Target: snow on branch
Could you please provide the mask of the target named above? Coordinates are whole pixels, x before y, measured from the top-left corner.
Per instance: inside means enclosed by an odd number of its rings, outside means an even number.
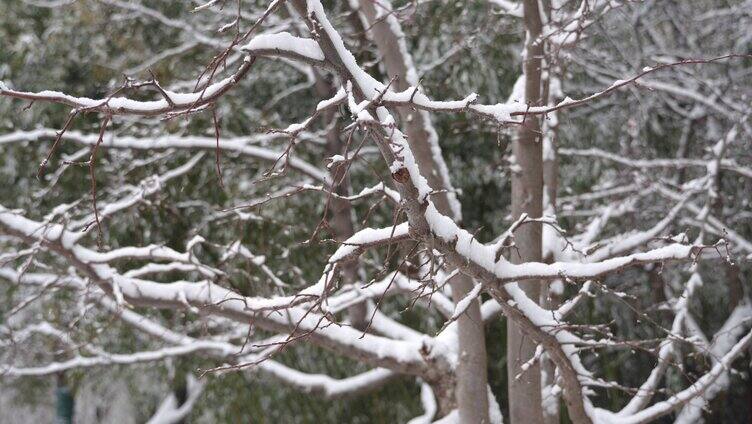
[[[162,90],[164,99],[159,100],[141,101],[128,98],[114,96],[123,89],[117,90],[112,96],[101,99],[93,99],[69,95],[58,91],[46,90],[38,92],[29,92],[10,89],[5,85],[0,86],[0,96],[26,100],[64,104],[72,107],[76,113],[95,111],[110,115],[131,115],[154,116],[162,115],[171,112],[177,112],[198,110],[215,101],[238,84],[250,70],[255,61],[249,56],[232,75],[192,93],[179,93],[166,90]],[[127,88],[127,83],[123,88]]]
[[[97,147],[160,152],[156,161],[179,149],[199,152],[185,163],[168,171],[109,191],[98,207],[93,187],[94,215],[69,217],[76,203],[60,205],[45,215],[0,207],[0,249],[0,277],[19,287],[23,298],[11,315],[38,302],[52,301],[51,290],[74,290],[81,317],[94,306],[166,346],[129,353],[112,353],[94,346],[81,347],[48,321],[23,323],[9,344],[44,336],[68,347],[67,356],[41,364],[4,364],[0,373],[9,376],[44,375],[97,366],[130,365],[196,354],[222,364],[206,372],[243,370],[259,372],[303,392],[333,399],[365,393],[406,374],[419,382],[424,413],[410,422],[457,422],[462,415],[453,403],[464,352],[457,323],[484,295],[492,298],[480,307],[484,323],[502,313],[540,346],[523,368],[548,356],[555,365],[555,376],[547,390],[562,391],[572,421],[645,423],[682,408],[679,421],[696,420],[703,406],[729,385],[729,370],[734,360],[750,347],[750,304],[745,297],[737,304],[719,332],[709,341],[690,312],[689,300],[702,284],[695,263],[713,254],[731,264],[728,245],[752,255],[752,243],[727,225],[732,219],[714,203],[721,194],[720,169],[750,179],[752,169],[725,156],[739,126],[749,133],[746,105],[720,99],[724,91],[708,97],[678,85],[649,80],[648,76],[663,70],[751,57],[735,53],[706,59],[666,58],[627,79],[599,79],[602,88],[578,99],[551,100],[546,106],[530,106],[516,92],[507,102],[483,104],[475,92],[457,100],[435,100],[423,92],[398,14],[388,2],[350,2],[363,19],[364,32],[379,48],[375,62],[361,67],[318,0],[289,0],[290,9],[306,22],[311,38],[295,35],[297,17],[284,16],[268,33],[257,34],[257,28],[285,2],[272,0],[245,33],[240,30],[249,19],[238,12],[219,11],[220,31],[237,32],[228,47],[215,37],[138,3],[106,0],[108,4],[189,35],[190,40],[140,63],[145,66],[200,45],[224,48],[198,77],[195,90],[165,89],[155,77],[141,83],[130,79],[105,98],[91,99],[49,90],[36,92],[17,90],[0,81],[0,96],[23,100],[58,103],[73,108],[63,129],[20,131],[0,136],[0,145],[54,138],[53,150],[64,139],[85,147],[70,158],[94,157]],[[711,159],[635,159],[598,149],[557,149],[565,157],[597,159],[641,171],[705,168],[706,176],[687,182],[679,194],[680,178],[671,183],[645,177],[628,186],[615,179],[588,193],[558,198],[567,202],[603,202],[607,205],[573,210],[571,216],[591,218],[570,242],[553,216],[521,217],[493,243],[484,243],[461,225],[461,210],[439,142],[429,112],[461,113],[500,125],[524,123],[527,118],[587,105],[627,87],[640,85],[689,99],[734,120],[734,130],[710,149]],[[158,244],[91,248],[82,245],[93,221],[108,220],[158,194],[169,181],[190,173],[209,149],[216,151],[218,175],[220,149],[273,164],[272,171],[289,168],[305,175],[297,187],[285,181],[254,200],[206,218],[211,223],[267,201],[305,191],[321,193],[345,205],[375,194],[378,198],[357,229],[354,208],[342,213],[348,226],[336,250],[319,265],[320,279],[307,284],[308,272],[291,265],[290,281],[283,281],[266,262],[266,255],[242,244],[243,236],[232,232],[218,243],[194,236],[182,251]],[[635,266],[667,263],[673,261],[695,265],[679,296],[666,302],[675,318],[656,345],[657,364],[624,409],[614,413],[594,405],[593,388],[622,388],[618,383],[602,380],[586,366],[589,349],[627,347],[608,332],[601,340],[590,339],[582,329],[595,331],[607,325],[589,324],[581,327],[564,321],[576,307],[605,287],[599,280]],[[216,113],[217,102],[249,76],[257,56],[278,57],[302,71],[308,81],[271,92],[271,106],[249,120],[277,120],[275,104],[314,86],[321,99],[313,111],[288,127],[253,136],[221,138]],[[104,137],[110,119],[116,115],[171,118],[203,111],[212,112],[216,137],[181,135]],[[535,42],[559,49],[582,37],[584,29],[620,3],[582,1],[572,7],[554,7],[543,14],[543,33]],[[272,355],[303,339],[332,353],[369,365],[370,370],[344,378],[304,372],[274,359]],[[386,168],[393,182],[370,183],[357,195],[317,164],[327,157],[330,169],[345,168],[364,156],[350,153],[351,141],[374,144],[385,162],[374,172],[378,181]],[[681,343],[687,343],[712,362],[710,371],[687,388],[650,406]],[[514,251],[514,230],[533,221],[557,232],[558,242],[544,241],[546,251],[557,251],[552,262],[513,263],[505,254]],[[647,229],[612,234],[617,220],[654,193],[668,205]],[[431,311],[428,324],[442,329],[434,338],[414,328],[421,328],[382,307],[382,300],[399,295]],[[543,307],[520,287],[525,280],[579,284],[573,296],[560,304]],[[175,395],[168,396],[150,422],[178,422],[186,417],[200,395],[204,385],[189,376],[187,401],[179,406]],[[175,329],[135,307],[176,309],[206,318],[212,337],[192,336],[199,323]],[[244,258],[269,284],[275,296],[234,287],[233,258]],[[103,114],[99,135],[68,131],[75,117],[91,112]],[[684,237],[660,237],[682,219],[701,231],[695,243]],[[292,150],[301,141],[312,141],[327,153],[292,157]],[[371,225],[368,220],[384,199],[391,200],[392,226],[380,216]],[[522,16],[524,9],[515,1],[488,1],[512,16]],[[356,329],[351,311],[361,306],[371,318],[366,330]],[[143,88],[153,89],[160,97],[147,101],[126,93]],[[379,257],[382,245],[401,255],[402,263],[391,270],[393,256]],[[448,281],[458,276],[473,282],[460,294]],[[219,257],[217,266],[204,262],[199,244]],[[286,151],[266,146],[277,138],[290,139]],[[501,421],[497,403],[489,396],[492,421]],[[198,3],[195,12],[210,10],[216,1]],[[387,75],[388,84],[374,78],[376,66]],[[408,255],[393,246],[399,243],[415,247]],[[691,118],[705,115],[674,104]],[[547,55],[545,73],[557,73]],[[337,226],[325,215],[319,227]],[[284,246],[280,259],[289,260],[290,246]],[[239,192],[257,189],[244,181]],[[303,288],[289,294],[294,279]],[[547,144],[547,161],[557,154]],[[237,68],[227,76],[224,66]],[[211,205],[198,198],[192,204]]]
[[[254,55],[263,56],[276,56],[285,57],[295,60],[299,60],[321,66],[327,66],[324,55],[315,40],[302,38],[294,36],[286,32],[272,34],[261,34],[251,39],[248,43],[241,47],[241,50]]]
[[[98,257],[97,253],[76,244],[72,235],[56,224],[43,225],[20,216],[6,209],[0,209],[0,234],[8,234],[29,242],[40,242],[53,251],[69,260],[77,269],[95,282],[106,292],[131,304],[184,309],[196,308],[245,323],[252,320],[258,325],[273,331],[288,332],[300,331],[304,337],[322,346],[344,355],[354,357],[376,365],[411,374],[428,373],[434,366],[427,363],[423,353],[424,342],[430,344],[429,340],[396,341],[392,339],[362,333],[346,326],[322,325],[328,317],[306,308],[294,306],[314,298],[318,298],[327,285],[317,284],[292,296],[270,297],[247,297],[208,281],[195,283],[182,281],[169,283],[159,283],[142,279],[124,277],[108,264],[97,264],[90,262]],[[438,349],[434,353],[439,358],[445,353]],[[260,313],[281,310],[286,312]],[[327,273],[321,279],[327,281]]]
[[[172,393],[162,402],[155,413],[147,422],[147,424],[176,424],[182,422],[189,415],[204,389],[205,383],[197,380],[194,376],[189,374],[186,378],[187,386],[187,395],[185,400],[179,406],[176,395]]]

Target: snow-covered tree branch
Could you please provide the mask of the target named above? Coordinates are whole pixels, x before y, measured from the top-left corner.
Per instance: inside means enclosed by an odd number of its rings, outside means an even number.
[[[0,190],[0,386],[19,392],[31,381],[54,381],[58,393],[81,392],[96,373],[112,373],[151,382],[146,406],[131,409],[131,420],[154,422],[249,420],[261,411],[235,413],[234,398],[262,383],[259,406],[297,396],[315,404],[303,412],[282,408],[271,419],[294,422],[294,415],[337,421],[356,420],[324,406],[368,398],[388,406],[382,421],[489,423],[504,422],[644,423],[661,419],[729,421],[721,404],[749,396],[736,382],[748,378],[752,317],[748,288],[752,255],[750,138],[752,38],[728,20],[750,23],[745,1],[651,2],[576,0],[452,2],[348,0],[200,1],[171,5],[139,1],[39,2],[12,0],[0,20],[0,33],[13,47],[0,55],[0,176],[7,181]],[[28,65],[50,63],[28,75]],[[369,409],[362,419],[378,422]]]

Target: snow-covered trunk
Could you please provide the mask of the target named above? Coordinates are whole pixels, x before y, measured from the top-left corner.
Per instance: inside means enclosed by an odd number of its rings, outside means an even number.
[[[451,183],[447,167],[440,148],[438,136],[431,122],[429,113],[423,110],[418,110],[408,107],[397,107],[400,119],[401,128],[408,135],[408,143],[418,163],[421,174],[435,191],[444,191],[430,197],[438,210],[456,220],[461,220],[461,208]],[[404,91],[411,87],[419,87],[418,76],[399,21],[395,16],[388,1],[379,1],[377,7],[374,1],[353,1],[363,16],[367,34],[377,46],[381,61],[389,78],[396,78],[389,87],[395,91]]]
[[[459,360],[456,371],[455,399],[461,423],[488,423],[487,357],[484,330],[480,310],[480,303],[476,298],[458,320],[458,344]],[[438,211],[459,221],[461,217],[460,205],[454,193],[438,141],[438,137],[427,112],[400,106],[398,110],[402,125],[408,137],[408,143],[414,155],[421,173],[433,189],[443,191],[431,197]],[[388,1],[379,2],[378,7],[371,1],[355,2],[369,29],[368,33],[378,47],[387,75],[396,78],[392,84],[394,90],[403,91],[412,86],[417,87],[419,82],[399,21],[392,12]],[[450,280],[453,300],[458,303],[474,288],[473,279],[463,274],[458,274]]]
[[[543,159],[543,179],[544,189],[543,210],[546,215],[556,215],[556,204],[558,185],[558,160],[556,148],[558,125],[558,112],[553,112],[547,121],[542,125]],[[556,369],[554,363],[545,353],[541,358],[541,390],[543,418],[546,424],[558,424],[560,420],[560,391],[556,390],[555,373]],[[541,291],[540,302],[547,309],[556,310],[563,301],[563,283],[560,279],[541,284]],[[553,69],[549,67],[548,72],[543,84],[544,88],[543,98],[548,100],[548,104],[555,104],[556,100],[552,88],[558,86],[558,81]],[[543,241],[542,258],[545,263],[555,263],[557,250],[554,243],[547,244]],[[541,229],[545,232],[551,232],[551,237],[544,236],[544,240],[553,240],[558,236],[555,229],[549,227]]]
[[[543,423],[543,416],[541,412],[541,370],[537,362],[522,373],[521,366],[535,355],[536,344],[531,337],[524,335],[519,325],[511,320],[507,320],[507,366],[510,420],[514,424],[522,423],[531,424]],[[540,128],[537,116],[529,115],[516,131],[513,143],[514,164],[512,180],[512,218],[517,220],[523,213],[533,218],[542,216],[543,178],[542,145],[538,136]],[[541,70],[543,47],[538,39],[542,29],[540,13],[537,0],[524,0],[523,5],[524,19],[526,31],[523,68],[525,76],[525,101],[532,106],[541,104]],[[518,263],[532,261],[541,262],[542,235],[540,223],[529,223],[518,228],[514,234],[517,247],[510,252],[511,261]],[[540,280],[519,281],[520,286],[531,299],[540,299]]]
[[[557,148],[559,124],[559,111],[554,111],[541,123],[543,174],[543,211],[545,215],[557,216],[557,197],[559,177],[558,155]],[[561,392],[556,384],[556,367],[548,354],[544,353],[541,357],[541,390],[543,419],[546,424],[559,424],[560,418]],[[541,101],[549,105],[556,105],[561,99],[561,69],[555,64],[554,53],[550,50],[545,50],[546,54],[543,64]],[[564,287],[560,279],[541,284],[540,304],[548,309],[553,310],[557,309],[563,301]],[[542,260],[546,263],[554,263],[557,259],[558,245],[555,241],[559,236],[554,228],[543,227]],[[550,23],[553,15],[553,6],[550,0],[541,3],[546,22]]]

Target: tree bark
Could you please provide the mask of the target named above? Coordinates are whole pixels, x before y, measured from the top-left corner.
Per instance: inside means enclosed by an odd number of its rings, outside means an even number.
[[[543,418],[541,404],[541,370],[538,362],[521,374],[521,365],[534,356],[537,345],[530,337],[526,337],[519,325],[512,320],[507,320],[507,365],[510,423],[543,424]],[[543,177],[542,144],[539,139],[540,124],[537,116],[525,116],[524,122],[517,130],[513,144],[513,150],[515,167],[512,178],[512,218],[516,219],[524,213],[532,217],[540,217],[542,213]],[[523,70],[525,77],[525,100],[531,107],[541,104],[541,69],[543,53],[543,45],[538,39],[543,29],[537,0],[523,0],[523,9],[526,34]],[[541,262],[542,235],[541,224],[531,223],[522,226],[516,230],[514,235],[517,248],[511,252],[511,260],[518,263],[532,261]],[[540,299],[540,281],[519,281],[520,286],[531,299]]]
[[[558,124],[546,124],[543,129],[543,178],[545,197],[543,208],[547,215],[556,215],[556,204],[558,185],[558,159],[556,149],[557,132]],[[555,373],[556,367],[546,353],[541,357],[541,389],[543,418],[546,424],[558,424],[560,420],[559,408],[560,400],[560,395],[551,390],[555,383]],[[540,303],[547,309],[556,309],[561,303],[563,299],[563,281],[557,280],[541,285]],[[550,245],[548,250],[543,253],[543,262],[552,263],[556,261],[554,248]],[[544,83],[545,87],[550,87],[550,78],[553,78],[553,70],[548,68],[549,77]],[[554,99],[545,94],[542,98],[547,98],[550,105]],[[553,112],[554,116],[559,112]]]
[[[558,134],[559,111],[553,111],[541,125],[542,144],[543,181],[544,187],[543,211],[547,215],[557,215],[558,170],[558,154],[557,150]],[[558,424],[560,420],[560,406],[561,396],[559,392],[554,391],[556,367],[547,352],[541,356],[541,390],[543,419],[546,424]],[[552,64],[555,62],[546,56],[542,65],[546,70],[545,76],[542,76],[542,87],[541,102],[551,105],[558,103],[561,70]],[[555,280],[541,285],[540,303],[547,309],[556,309],[563,300],[563,280]],[[545,263],[552,263],[556,261],[556,249],[552,246],[543,246],[542,253],[542,258]],[[541,3],[547,21],[551,21],[552,7],[551,1],[545,0]],[[541,231],[556,231],[550,228]],[[550,50],[546,52],[547,56],[551,54]]]
[[[462,316],[457,321],[459,361],[456,372],[456,401],[461,423],[489,423],[489,414],[487,379],[487,356],[484,331],[480,310],[480,302],[476,299]],[[400,106],[397,110],[408,138],[408,143],[415,157],[421,173],[433,189],[440,192],[431,197],[438,211],[459,221],[461,217],[461,212],[448,176],[448,172],[438,145],[438,137],[431,123],[427,112]],[[389,2],[379,2],[377,6],[373,1],[365,0],[356,3],[365,20],[368,33],[378,48],[387,74],[395,78],[391,88],[399,92],[419,85],[412,61],[404,47],[405,40],[399,22],[391,12]],[[474,281],[466,275],[459,273],[449,281],[455,303],[460,301],[473,289]],[[375,7],[383,8],[379,14]]]

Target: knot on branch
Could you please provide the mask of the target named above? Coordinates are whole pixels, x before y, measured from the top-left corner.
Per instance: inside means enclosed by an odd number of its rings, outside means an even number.
[[[402,167],[400,167],[391,174],[393,179],[397,182],[401,184],[404,184],[408,182],[410,177],[409,172],[406,168]]]

